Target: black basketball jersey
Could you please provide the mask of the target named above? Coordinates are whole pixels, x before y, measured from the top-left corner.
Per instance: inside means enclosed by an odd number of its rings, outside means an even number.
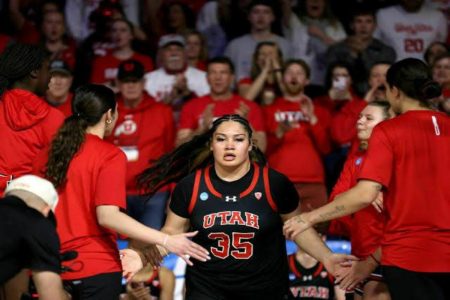
[[[290,289],[295,299],[302,299],[306,300],[315,299],[334,299],[334,278],[328,273],[323,264],[319,262],[313,267],[308,269],[302,266],[296,259],[294,254],[288,256],[288,259],[290,272],[289,276],[290,280]]]
[[[285,241],[282,231],[282,224],[278,204],[271,190],[270,183],[274,177],[282,176],[282,180],[278,178],[273,180],[280,184],[285,184],[280,189],[286,191],[295,191],[294,187],[285,176],[270,170],[270,176],[268,168],[253,164],[250,171],[242,178],[234,182],[226,182],[219,179],[212,166],[196,172],[189,201],[188,212],[193,231],[200,231],[192,240],[204,247],[210,252],[211,260],[207,262],[194,261],[194,266],[187,268],[186,277],[187,285],[194,285],[199,282],[225,294],[231,292],[235,294],[241,292],[262,291],[271,289],[284,290],[288,293],[288,270]],[[291,194],[283,199],[283,209],[292,211],[298,206],[298,196]]]

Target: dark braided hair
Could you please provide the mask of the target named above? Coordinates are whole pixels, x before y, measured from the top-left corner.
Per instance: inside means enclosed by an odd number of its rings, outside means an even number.
[[[73,115],[65,119],[64,123],[56,135],[52,143],[47,164],[46,176],[57,188],[65,183],[68,168],[71,161],[84,142],[87,127],[92,126],[101,121],[103,115],[110,109],[115,112],[116,102],[114,94],[112,90],[102,85],[89,84],[78,88],[75,92],[72,104]]]
[[[48,54],[44,49],[33,45],[23,44],[16,43],[8,46],[0,56],[0,96],[3,94],[5,90],[12,87],[15,82],[20,81],[28,77],[32,71],[39,70],[41,67]]]
[[[229,121],[237,122],[241,124],[248,134],[250,141],[252,141],[252,134],[253,132],[249,123],[246,119],[236,114],[224,115],[213,122],[211,128],[206,132],[200,135],[194,136],[193,139],[179,146],[172,151],[164,155],[151,165],[152,166],[143,171],[137,178],[138,186],[145,191],[146,194],[151,195],[164,186],[170,183],[176,183],[189,174],[197,170],[205,167],[214,162],[214,159],[209,147],[213,136],[220,124]],[[266,160],[263,153],[254,144],[250,153],[250,159],[262,165],[266,165]]]

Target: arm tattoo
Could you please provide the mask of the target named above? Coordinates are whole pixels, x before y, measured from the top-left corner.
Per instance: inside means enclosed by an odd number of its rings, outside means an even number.
[[[332,219],[341,212],[344,212],[346,209],[347,208],[343,205],[337,205],[334,210],[330,212],[324,213],[319,215],[321,221],[326,221]]]
[[[298,215],[296,218],[296,222],[300,224],[303,223],[303,224],[306,223],[302,218],[301,215]]]

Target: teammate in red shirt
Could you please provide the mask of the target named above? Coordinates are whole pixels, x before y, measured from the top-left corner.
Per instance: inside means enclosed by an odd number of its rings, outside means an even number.
[[[310,71],[308,66],[303,60],[288,60],[285,65],[282,81],[285,88],[284,96],[275,100],[273,104],[263,107],[268,137],[268,162],[271,167],[287,176],[294,184],[301,198],[302,211],[319,207],[325,204],[327,200],[322,155],[330,151],[330,144],[328,132],[328,127],[326,122],[329,118],[329,113],[321,107],[313,105],[312,101],[304,93],[304,88],[309,82]]]
[[[15,177],[31,173],[34,160],[39,153],[48,146],[52,138],[64,120],[63,115],[35,94],[41,95],[45,92],[48,82],[48,61],[43,50],[34,46],[29,45],[15,44],[7,48],[0,57],[0,149],[0,195],[4,191],[7,182]]]
[[[105,84],[110,87],[115,87],[115,82],[117,77],[118,67],[121,62],[130,59],[136,60],[143,64],[146,72],[149,72],[153,70],[153,62],[150,57],[136,52],[132,49],[133,31],[133,26],[129,21],[122,19],[116,19],[111,26],[111,38],[115,46],[114,50],[104,56],[98,56],[93,60],[92,72],[90,82],[98,84]]]
[[[115,127],[111,135],[106,138],[119,147],[127,156],[127,201],[128,213],[133,217],[146,225],[159,230],[163,224],[167,200],[170,196],[167,188],[158,192],[150,199],[140,194],[136,186],[136,181],[135,177],[147,167],[149,162],[154,161],[164,154],[173,149],[175,137],[175,125],[171,107],[156,100],[144,91],[144,66],[136,60],[130,60],[120,63],[117,82],[120,93],[117,98],[119,116]]]
[[[294,236],[303,229],[317,223],[353,213],[373,202],[381,189],[388,193],[384,199],[387,218],[382,244],[382,257],[379,250],[373,256],[377,261],[381,261],[383,272],[391,294],[394,299],[449,299],[450,265],[450,192],[447,173],[450,168],[450,118],[443,113],[429,110],[428,100],[437,97],[442,93],[438,83],[432,80],[428,66],[420,60],[410,58],[398,62],[390,68],[387,75],[386,94],[394,112],[400,114],[398,117],[381,123],[373,131],[365,161],[359,176],[359,182],[355,187],[339,196],[332,202],[314,211],[300,215],[287,222],[284,229],[287,236]]]
[[[347,289],[352,288],[363,280],[367,278],[367,280],[357,286],[356,291],[355,299],[360,299],[359,295],[363,294],[365,299],[390,299],[387,287],[382,281],[382,276],[379,269],[373,270],[377,267],[377,263],[371,256],[381,245],[385,220],[385,216],[381,209],[374,206],[369,206],[349,216],[347,216],[331,221],[330,228],[336,220],[337,222],[344,218],[349,224],[348,230],[350,231],[352,254],[361,259],[352,266],[346,278],[341,279],[341,285]],[[337,183],[334,187],[329,201],[331,201],[338,195],[348,190],[355,185],[365,158],[370,136],[374,127],[379,123],[392,117],[389,103],[380,101],[375,101],[369,103],[362,111],[356,125],[359,142],[359,151],[349,157],[346,162]],[[383,193],[379,193],[379,198],[382,202]]]
[[[177,145],[190,140],[194,136],[206,132],[210,127],[214,119],[226,114],[238,114],[248,119],[255,132],[254,137],[256,141],[256,145],[264,152],[266,148],[266,135],[264,129],[264,125],[262,112],[259,106],[255,103],[232,93],[231,89],[234,81],[234,67],[231,61],[225,57],[219,57],[210,60],[207,65],[207,79],[211,89],[211,94],[191,100],[184,105],[181,112],[179,122],[179,129],[177,133],[176,142]]]
[[[168,250],[180,255],[189,263],[186,253],[205,262],[207,255],[206,250],[188,240],[194,233],[170,236],[145,226],[120,211],[126,208],[125,197],[126,163],[125,154],[113,145],[103,140],[104,136],[110,133],[117,119],[115,96],[109,88],[101,85],[86,85],[77,89],[73,101],[73,115],[67,118],[52,143],[47,164],[46,175],[58,188],[60,203],[56,211],[56,215],[62,251],[73,250],[78,252],[78,257],[67,265],[72,271],[64,274],[63,278],[71,283],[75,298],[88,299],[118,299],[121,289],[122,268],[116,243],[116,232],[148,244],[158,244]]]

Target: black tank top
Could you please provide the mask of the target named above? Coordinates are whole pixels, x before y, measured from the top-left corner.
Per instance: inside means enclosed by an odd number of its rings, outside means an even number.
[[[271,193],[269,178],[269,169],[254,164],[249,172],[242,178],[234,182],[225,182],[218,178],[212,167],[197,171],[188,208],[192,230],[199,230],[198,235],[194,237],[194,241],[209,250],[212,260],[205,263],[195,261],[194,266],[187,269],[187,280],[193,283],[199,280],[219,290],[230,291],[259,291],[271,288],[284,289],[288,290],[288,268],[286,257],[285,239],[282,233],[282,221],[276,204]]]

